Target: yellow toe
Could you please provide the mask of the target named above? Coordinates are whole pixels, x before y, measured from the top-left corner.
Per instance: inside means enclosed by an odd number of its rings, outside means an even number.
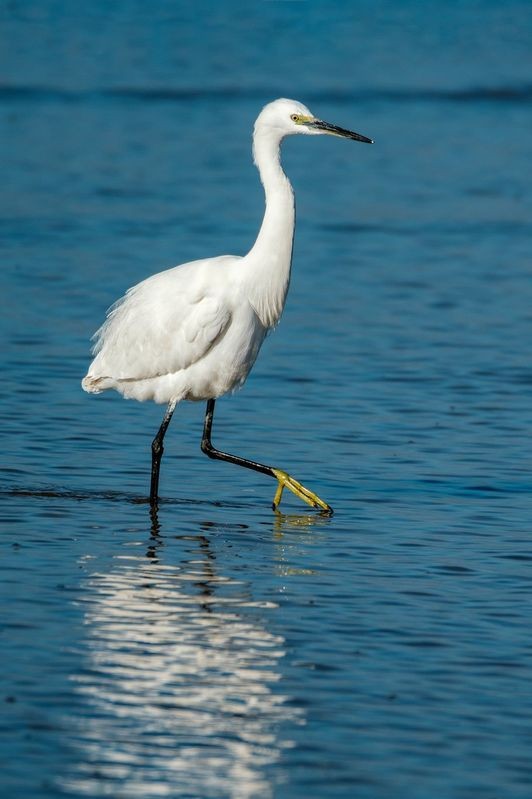
[[[280,503],[283,490],[286,487],[302,500],[312,507],[316,508],[320,508],[328,513],[333,513],[333,509],[316,494],[308,489],[286,472],[282,470],[273,469],[273,472],[278,481],[277,489],[273,501],[273,508],[276,509]]]

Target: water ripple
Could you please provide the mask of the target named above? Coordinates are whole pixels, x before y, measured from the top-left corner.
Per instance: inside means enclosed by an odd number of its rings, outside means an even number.
[[[136,102],[179,103],[195,101],[240,100],[252,100],[260,102],[267,102],[276,96],[281,96],[285,93],[282,87],[260,86],[245,88],[238,86],[192,86],[186,87],[156,86],[122,86],[87,89],[70,89],[59,86],[12,84],[2,84],[0,88],[0,101],[8,102],[67,103],[88,103],[106,100],[111,102],[122,101]],[[450,88],[392,87],[375,87],[367,90],[329,88],[325,91],[310,90],[305,93],[309,101],[342,104],[363,103],[373,101],[393,103],[459,103],[476,104],[480,103],[511,104],[528,104],[532,98],[532,83]]]

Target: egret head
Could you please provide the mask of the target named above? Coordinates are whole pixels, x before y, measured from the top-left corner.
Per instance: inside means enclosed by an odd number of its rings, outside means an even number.
[[[270,103],[263,108],[255,124],[255,132],[269,129],[281,138],[288,135],[301,134],[313,135],[328,134],[351,139],[367,143],[373,143],[372,140],[362,135],[326,122],[318,118],[303,104],[293,100],[282,98]]]

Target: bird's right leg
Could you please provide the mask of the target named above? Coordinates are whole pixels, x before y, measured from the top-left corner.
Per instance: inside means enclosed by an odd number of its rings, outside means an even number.
[[[278,482],[277,488],[272,505],[274,510],[277,510],[285,486],[302,500],[314,508],[320,508],[328,514],[332,514],[333,509],[316,494],[308,489],[286,472],[269,466],[218,450],[212,445],[211,437],[215,400],[210,398],[207,404],[201,448],[203,452],[211,458],[223,460],[256,471],[263,473],[275,478]]]
[[[176,401],[171,401],[168,405],[161,425],[152,443],[152,462],[151,477],[150,496],[149,500],[152,507],[156,507],[158,502],[158,492],[160,467],[162,456],[164,451],[163,442],[164,437],[176,406]]]

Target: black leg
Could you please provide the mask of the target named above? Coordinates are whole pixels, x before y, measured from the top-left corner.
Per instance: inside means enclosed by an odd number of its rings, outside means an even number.
[[[163,441],[166,431],[171,420],[176,404],[173,400],[168,405],[161,425],[152,443],[152,464],[151,475],[150,498],[150,505],[156,508],[158,501],[158,491],[160,466],[163,453],[164,452]]]
[[[274,511],[279,505],[284,487],[288,488],[301,499],[313,507],[318,507],[331,515],[333,509],[315,494],[310,491],[284,471],[234,455],[223,452],[217,449],[212,445],[211,438],[215,400],[210,398],[207,403],[201,447],[202,451],[211,458],[226,461],[270,476],[278,481],[278,487],[273,502]]]
[[[259,463],[217,450],[212,444],[211,439],[211,434],[215,402],[215,399],[208,399],[207,404],[201,447],[202,451],[211,458],[225,461],[275,477],[273,468]]]

